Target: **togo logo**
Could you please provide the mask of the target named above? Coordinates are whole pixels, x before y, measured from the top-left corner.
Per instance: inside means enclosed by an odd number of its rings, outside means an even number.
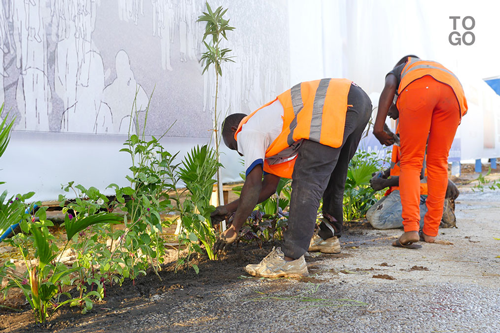
[[[475,19],[471,16],[467,16],[462,19],[461,22],[462,27],[467,31],[462,34],[457,31],[457,20],[460,20],[460,16],[452,16],[448,17],[453,21],[453,30],[449,36],[449,40],[450,44],[455,46],[463,44],[469,46],[475,43],[475,36],[472,30],[475,26]]]

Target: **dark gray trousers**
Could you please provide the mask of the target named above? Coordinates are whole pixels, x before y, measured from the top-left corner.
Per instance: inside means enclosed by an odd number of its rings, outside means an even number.
[[[292,190],[288,224],[288,228],[284,235],[283,251],[286,256],[297,260],[308,250],[311,239],[313,235],[320,201],[323,197],[323,216],[329,220],[333,231],[322,221],[319,234],[324,239],[341,235],[343,222],[343,197],[349,162],[355,154],[363,132],[370,118],[372,110],[371,102],[367,94],[359,87],[353,84],[350,89],[348,97],[348,104],[353,106],[348,108],[346,118],[343,142],[342,147],[334,148],[312,141],[304,140],[299,150],[292,177]]]

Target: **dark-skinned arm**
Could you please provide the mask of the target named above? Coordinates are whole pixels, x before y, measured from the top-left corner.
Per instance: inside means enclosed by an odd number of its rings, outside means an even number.
[[[247,176],[240,195],[237,206],[236,213],[233,220],[232,227],[237,233],[240,230],[246,220],[258,203],[263,201],[271,196],[276,191],[277,181],[275,187],[270,186],[275,177],[279,179],[280,178],[275,176],[273,177],[267,177],[262,181],[262,165],[256,165]]]
[[[276,192],[277,187],[281,177],[276,176],[272,174],[265,174],[262,183],[262,187],[259,196],[257,204],[262,202],[266,200]],[[227,212],[231,213],[237,210],[238,206],[239,206],[240,198],[239,198],[225,205],[224,206]]]
[[[391,135],[387,134],[384,130],[384,126],[387,116],[390,107],[391,107],[397,87],[397,80],[395,76],[391,74],[386,76],[385,85],[380,97],[379,102],[378,110],[376,120],[374,126],[373,133],[380,143],[388,146],[394,144],[394,139]]]
[[[370,186],[376,191],[378,191],[388,187],[399,186],[399,176],[391,176],[388,178],[386,178],[390,176],[387,174],[388,170],[390,173],[390,168],[389,168],[384,171],[384,175],[381,177],[378,176],[378,173],[374,175],[372,179],[370,179]],[[425,168],[422,168],[420,176],[420,179],[423,179],[424,177]]]
[[[391,176],[390,178],[386,179],[379,177],[376,176],[371,179],[370,182],[371,187],[376,191],[378,191],[388,187],[399,186],[399,176]]]
[[[281,177],[276,176],[272,174],[265,174],[263,179],[262,184],[257,203],[260,203],[266,200],[275,193]],[[236,211],[238,208],[241,198],[239,198],[225,205],[219,206],[211,215],[213,223],[217,223],[223,220],[230,214]],[[261,168],[260,164],[258,167]],[[252,171],[256,170],[254,168]]]
[[[238,203],[235,216],[232,223],[231,227],[221,234],[218,241],[214,244],[214,252],[216,253],[225,249],[228,244],[232,243],[237,239],[239,231],[248,217],[250,215],[260,199],[266,199],[275,192],[277,185],[279,181],[279,177],[271,175],[267,175],[262,182],[262,166],[258,165],[247,175]]]

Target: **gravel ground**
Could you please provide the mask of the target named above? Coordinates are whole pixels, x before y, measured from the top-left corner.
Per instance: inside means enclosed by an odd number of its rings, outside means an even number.
[[[475,285],[444,283],[423,284],[409,280],[402,282],[371,281],[359,283],[323,282],[318,287],[302,283],[287,283],[286,290],[273,291],[271,286],[265,282],[244,281],[236,291],[223,292],[215,298],[200,305],[198,302],[178,304],[172,307],[173,300],[168,298],[159,301],[157,310],[144,317],[131,319],[131,326],[135,331],[204,332],[328,332],[332,331],[347,332],[498,332],[500,328],[498,321],[500,314],[500,291],[493,289]],[[300,302],[298,295],[333,301],[328,304],[324,302]],[[170,303],[168,313],[161,310],[163,301]],[[279,299],[268,299],[273,296],[279,296]],[[364,302],[368,304],[357,303],[349,300]]]

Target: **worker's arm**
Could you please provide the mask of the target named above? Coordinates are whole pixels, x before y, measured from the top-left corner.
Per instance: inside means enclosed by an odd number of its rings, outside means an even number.
[[[390,178],[386,179],[385,179],[381,177],[375,176],[370,180],[370,184],[372,188],[376,191],[378,191],[388,187],[399,186],[399,176],[391,176]]]
[[[234,242],[237,238],[239,231],[250,214],[261,198],[268,198],[271,194],[275,192],[277,185],[279,181],[279,177],[268,175],[262,182],[262,166],[259,164],[253,168],[247,176],[244,184],[242,190],[233,221],[231,227],[221,234],[219,239],[214,246],[214,252],[216,253],[224,249],[229,244]]]
[[[394,139],[391,135],[387,134],[384,130],[384,126],[387,116],[390,107],[391,107],[393,100],[397,87],[397,80],[395,76],[391,74],[386,76],[385,85],[379,100],[379,104],[378,109],[376,120],[374,126],[373,133],[380,143],[388,146],[394,144]]]
[[[275,193],[281,177],[276,176],[272,174],[265,174],[263,180],[257,204],[266,200]],[[241,198],[240,198],[225,205],[218,206],[215,211],[211,213],[212,223],[217,223],[225,219],[229,215],[236,211],[238,208]]]
[[[258,202],[262,187],[262,169],[261,165],[256,165],[250,172],[247,176],[244,184],[242,189],[239,201],[233,221],[231,228],[233,228],[235,232],[238,232],[241,228],[245,221],[252,212]]]

